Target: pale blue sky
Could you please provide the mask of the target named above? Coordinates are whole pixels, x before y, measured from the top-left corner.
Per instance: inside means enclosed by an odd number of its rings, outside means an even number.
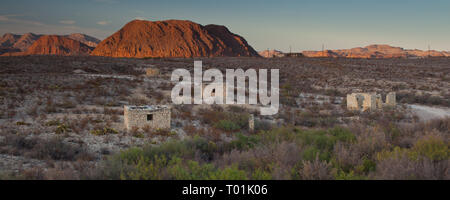
[[[36,0],[0,0],[0,35],[7,32],[20,33],[30,32],[46,34],[64,34],[76,32],[82,32],[103,39],[120,29],[123,25],[132,20],[138,18],[150,20],[187,19],[204,25],[213,23],[227,26],[231,31],[244,37],[256,50],[275,49],[288,51],[290,45],[293,51],[310,50],[320,50],[323,43],[327,49],[347,48],[375,44],[388,44],[408,48],[426,49],[428,44],[434,49],[441,50],[450,50],[450,0],[442,0],[323,0],[270,0],[237,1],[233,0],[202,0],[198,1],[174,0],[157,1],[143,0]]]

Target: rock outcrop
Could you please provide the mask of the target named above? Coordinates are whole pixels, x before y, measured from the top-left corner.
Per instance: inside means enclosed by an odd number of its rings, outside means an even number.
[[[152,21],[135,20],[125,25],[124,27],[100,43],[91,54],[95,56],[120,57],[135,57],[139,58],[148,57],[204,57],[227,56],[259,56],[257,52],[240,36],[232,33],[224,26],[212,25],[203,26],[194,22],[182,20]]]

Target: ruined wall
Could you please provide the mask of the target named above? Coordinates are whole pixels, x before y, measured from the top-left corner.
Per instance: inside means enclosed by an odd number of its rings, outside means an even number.
[[[159,69],[155,68],[146,68],[146,76],[156,76],[160,74],[160,73]]]
[[[171,113],[170,108],[163,108],[156,110],[135,109],[131,109],[130,110],[128,106],[124,106],[124,121],[126,129],[129,130],[133,129],[133,127],[142,128],[148,126],[154,129],[170,129],[171,125]],[[152,120],[147,120],[147,115],[152,115]]]
[[[386,106],[396,106],[396,93],[392,92],[391,92],[387,94],[386,99]]]
[[[347,94],[347,109],[350,110],[360,110],[365,111],[369,110],[382,109],[383,107],[390,106],[396,106],[396,96],[394,92],[392,92],[387,94],[386,99],[386,103],[383,103],[382,98],[380,94],[372,93],[357,93]]]
[[[376,107],[378,108],[382,108],[383,106],[382,96],[379,94],[378,94],[375,96],[376,100]]]
[[[347,94],[346,103],[347,101],[347,109],[350,110],[359,110],[358,104],[355,94]]]
[[[249,119],[249,123],[248,121],[249,125],[249,131],[252,132],[253,132],[255,127],[254,122],[254,115],[252,114],[250,114]]]
[[[376,109],[376,98],[375,94],[367,93],[362,93],[364,94],[360,94],[364,97],[363,105],[362,106],[362,110],[364,111]]]

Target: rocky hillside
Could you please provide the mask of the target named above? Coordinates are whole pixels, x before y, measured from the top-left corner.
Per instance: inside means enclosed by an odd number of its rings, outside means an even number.
[[[433,51],[411,50],[405,49],[398,47],[394,47],[387,45],[369,45],[371,46],[353,48],[351,49],[334,50],[318,51],[303,51],[302,53],[307,57],[332,57],[355,58],[397,58],[420,57],[425,57],[429,55],[433,57],[443,57],[450,56],[450,52],[442,52],[431,50]]]
[[[1,56],[13,56],[34,55],[62,55],[66,56],[73,55],[89,55],[93,48],[86,45],[80,42],[63,36],[51,35],[46,35],[41,37],[32,44],[26,51],[22,52],[10,53],[6,53]]]
[[[0,55],[4,53],[14,53],[16,56],[18,52],[24,52],[36,41],[44,35],[40,35],[32,33],[27,33],[23,35],[19,35],[10,33],[6,33],[0,39]],[[64,37],[72,39],[80,42],[90,47],[96,48],[95,47],[100,41],[100,40],[90,36],[83,34],[77,33],[61,36],[59,37]],[[13,55],[9,54],[7,55]]]
[[[8,47],[12,48],[16,42],[20,39],[21,35],[18,35],[10,33],[5,33],[0,39],[0,47],[4,48],[8,48]]]
[[[0,48],[5,50],[5,52],[9,52],[24,51],[29,47],[31,46],[33,42],[40,38],[43,35],[39,35],[32,33],[27,33],[23,35],[18,35],[10,33],[6,33],[0,39]]]
[[[24,51],[28,49],[35,41],[39,39],[42,35],[39,35],[31,33],[27,33],[23,35],[22,35],[18,41],[14,44],[14,48],[19,49],[22,51]]]
[[[79,33],[75,33],[73,34],[68,35],[64,36],[72,39],[75,40],[76,40],[88,46],[96,48],[95,47],[102,41],[98,39],[84,34]]]
[[[224,26],[212,25],[203,26],[194,22],[181,20],[154,21],[134,20],[126,25],[120,30],[101,42],[90,55],[98,56],[117,57],[136,57],[140,58],[147,57],[204,57],[227,56],[259,56],[257,52],[248,44],[244,38],[231,32]]]

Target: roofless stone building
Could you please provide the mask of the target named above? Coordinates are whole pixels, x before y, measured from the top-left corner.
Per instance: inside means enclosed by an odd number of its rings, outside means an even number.
[[[134,127],[139,128],[143,128],[147,126],[156,130],[159,129],[171,129],[171,111],[168,106],[158,105],[153,105],[151,106],[124,106],[124,120],[125,126],[128,131],[133,129]]]
[[[386,95],[386,101],[387,102],[383,103],[382,98],[380,94],[372,93],[356,93],[348,94],[347,97],[347,109],[350,110],[361,110],[363,111],[380,109],[384,107],[392,107],[396,106],[396,96],[395,92],[391,92]]]

